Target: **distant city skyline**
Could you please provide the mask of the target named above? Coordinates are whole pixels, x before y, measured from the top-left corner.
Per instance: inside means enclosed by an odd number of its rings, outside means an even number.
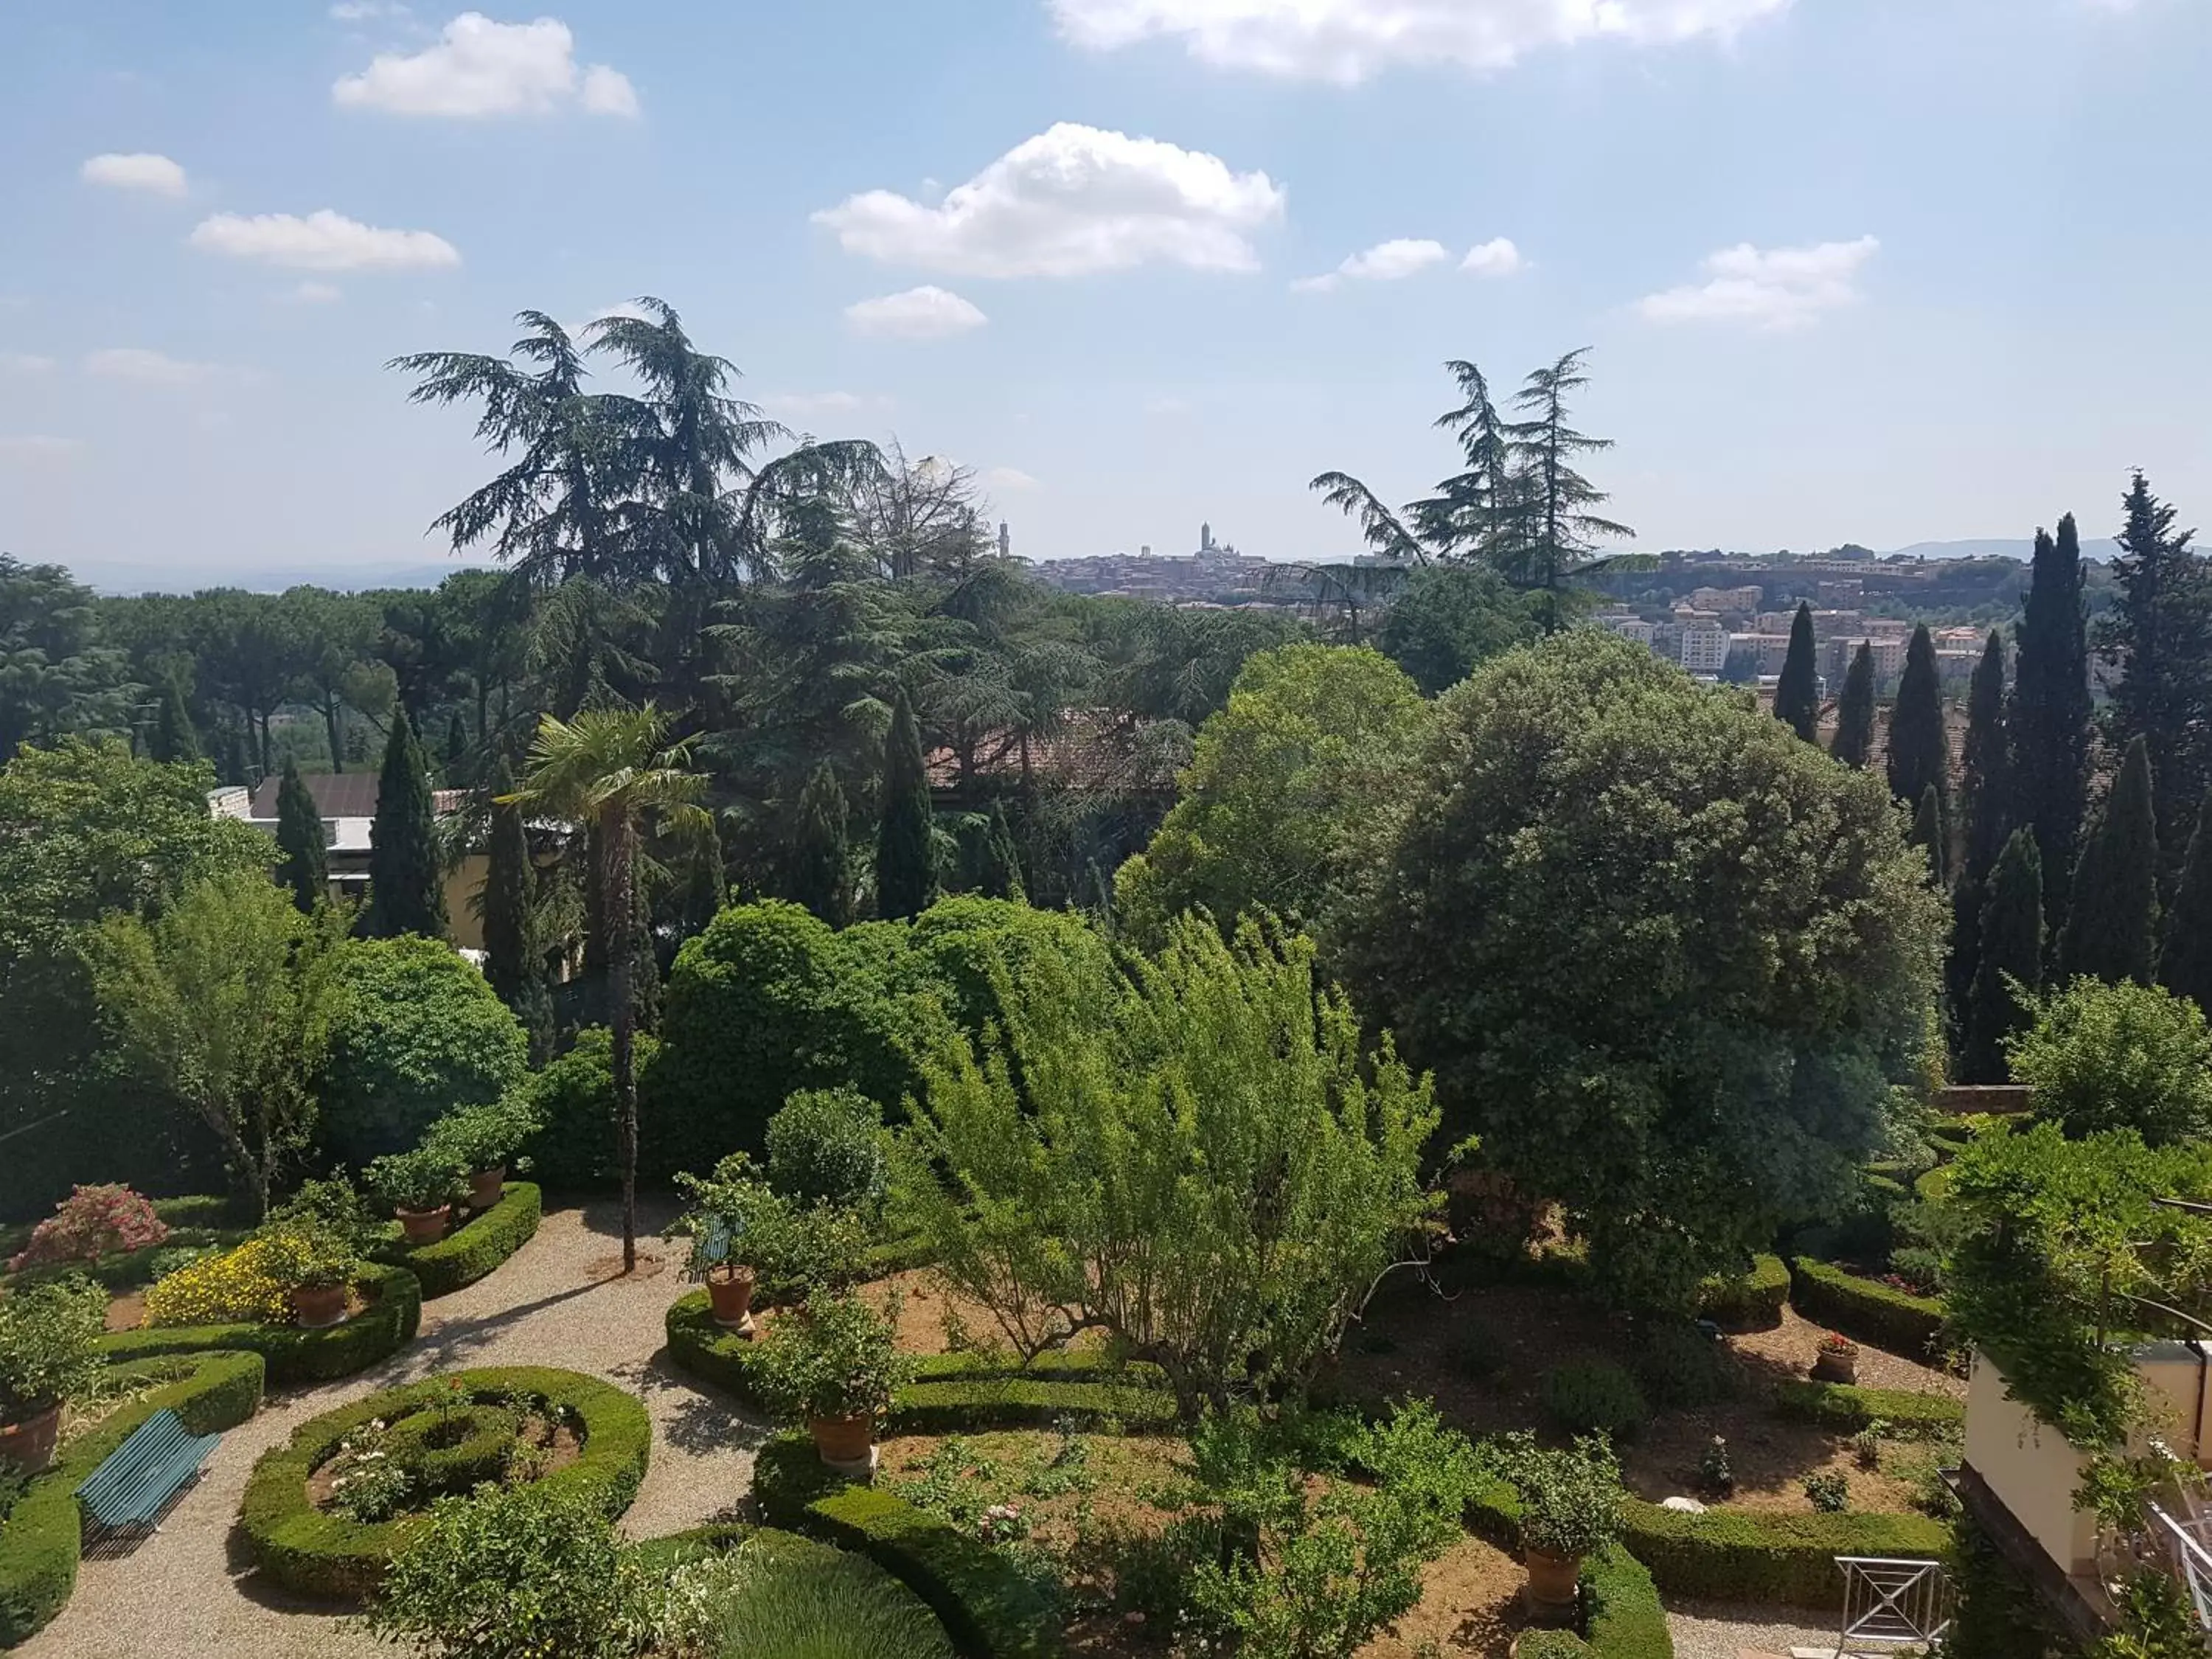
[[[1476,360],[1503,392],[1570,347],[1594,348],[1577,424],[1618,442],[1589,468],[1644,548],[1876,545],[2028,534],[2071,509],[2089,538],[2112,532],[2129,467],[2142,465],[2187,521],[2212,519],[2212,464],[2199,388],[2212,380],[2212,333],[2198,322],[2212,223],[2186,210],[2202,166],[2197,83],[2212,52],[2212,6],[2185,0],[975,0],[952,11],[851,0],[779,9],[569,0],[481,11],[391,0],[181,7],[147,0],[15,0],[0,25],[0,548],[35,561],[233,576],[304,568],[333,582],[441,558],[430,521],[490,472],[465,413],[413,408],[388,359],[422,349],[503,349],[528,306],[577,325],[653,293],[747,374],[739,390],[797,432],[888,439],[969,465],[1030,557],[1180,545],[1193,524],[1279,561],[1346,557],[1358,538],[1305,483],[1340,467],[1401,502],[1454,469],[1445,359]]]

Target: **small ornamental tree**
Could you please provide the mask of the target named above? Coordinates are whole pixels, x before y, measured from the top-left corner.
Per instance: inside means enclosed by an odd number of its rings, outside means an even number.
[[[2156,966],[2159,855],[2150,760],[2145,738],[2131,740],[2103,811],[2085,841],[2071,886],[2071,904],[2058,940],[2058,968],[2068,977],[2087,975],[2113,982],[2151,983]]]
[[[1162,1368],[1187,1416],[1258,1393],[1299,1393],[1386,1272],[1418,1249],[1440,1201],[1421,1187],[1423,1152],[1437,1121],[1425,1080],[1417,1081],[1389,1046],[1363,1054],[1358,1022],[1341,994],[1315,985],[1311,945],[1243,925],[1232,944],[1204,918],[1172,922],[1166,948],[1122,981],[1093,957],[1040,955],[1000,988],[1009,1016],[978,1043],[955,1031],[938,1037],[924,1063],[927,1087],[906,1137],[896,1199],[953,1285],[990,1310],[1006,1336],[1028,1357],[1096,1326]]]
[[[2153,1146],[2187,1141],[2212,1133],[2212,1030],[2197,1004],[2160,989],[2126,981],[2111,984],[2081,977],[2034,1006],[2034,1024],[2011,1037],[2006,1044],[2013,1080],[2033,1087],[2037,1118],[2057,1123],[2074,1139],[2113,1128],[2133,1129]]]
[[[73,1262],[93,1263],[107,1255],[131,1252],[160,1244],[168,1237],[169,1228],[157,1215],[151,1202],[126,1186],[112,1184],[79,1185],[52,1216],[38,1224],[25,1248],[7,1261],[7,1271],[13,1273],[31,1267]]]
[[[1820,706],[1814,628],[1809,604],[1801,602],[1793,619],[1787,651],[1776,689],[1774,715],[1804,741],[1815,743]]]
[[[1836,760],[1856,769],[1864,769],[1872,751],[1875,720],[1875,672],[1869,643],[1862,641],[1847,670],[1838,702],[1838,728],[1830,745],[1830,752]]]

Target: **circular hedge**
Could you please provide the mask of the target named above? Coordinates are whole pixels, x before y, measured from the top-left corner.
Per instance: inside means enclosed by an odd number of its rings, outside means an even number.
[[[544,1477],[544,1485],[586,1492],[611,1519],[628,1510],[648,1464],[651,1440],[650,1422],[640,1401],[612,1384],[569,1370],[512,1366],[464,1370],[389,1389],[305,1422],[285,1444],[264,1454],[248,1482],[239,1521],[249,1553],[268,1581],[300,1595],[356,1601],[376,1589],[390,1560],[424,1518],[419,1512],[375,1523],[356,1522],[340,1510],[319,1510],[307,1496],[309,1480],[351,1432],[378,1419],[392,1425],[394,1436],[419,1437],[428,1445],[458,1422],[463,1430],[455,1443],[432,1449],[456,1480],[469,1455],[490,1459],[479,1440],[493,1424],[520,1421],[504,1401],[525,1396],[578,1426],[583,1442],[578,1461]],[[498,1439],[501,1457],[515,1437],[511,1430]],[[409,1425],[416,1416],[438,1419],[416,1429]]]

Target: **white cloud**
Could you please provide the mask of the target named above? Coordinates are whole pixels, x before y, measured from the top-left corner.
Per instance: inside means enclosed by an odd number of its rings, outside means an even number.
[[[1006,466],[989,468],[981,475],[980,482],[986,490],[1006,494],[1020,494],[1034,492],[1043,489],[1041,481],[1019,469]]]
[[[1285,194],[1262,173],[1234,173],[1219,158],[1167,143],[1063,122],[1024,142],[931,206],[881,189],[865,192],[815,215],[851,253],[956,274],[990,277],[1065,276],[1123,269],[1158,260],[1206,270],[1249,270],[1259,264],[1247,235],[1282,216]]]
[[[853,417],[866,413],[890,410],[893,400],[886,395],[860,395],[841,390],[819,392],[763,392],[757,400],[774,416],[799,420],[817,416]]]
[[[319,281],[307,280],[301,282],[283,297],[291,303],[304,305],[323,305],[338,302],[343,296],[343,289],[333,284]]]
[[[1332,272],[1293,282],[1292,289],[1304,292],[1328,292],[1346,281],[1395,281],[1405,279],[1446,261],[1449,255],[1443,245],[1431,240],[1397,239],[1382,243],[1347,258]]]
[[[107,153],[91,156],[82,164],[79,173],[83,181],[106,187],[178,198],[186,194],[187,179],[184,167],[169,157],[155,153]]]
[[[341,78],[333,85],[333,100],[341,106],[373,108],[400,115],[469,118],[550,112],[574,106],[591,113],[634,117],[639,109],[635,91],[624,75],[605,64],[579,68],[568,26],[550,16],[516,25],[496,22],[477,12],[466,12],[447,23],[436,43],[415,54],[380,53],[364,71]]]
[[[1528,262],[1510,239],[1500,237],[1492,239],[1471,249],[1459,266],[1462,271],[1484,276],[1504,276],[1518,273],[1527,268]]]
[[[363,224],[327,209],[301,216],[287,214],[243,215],[220,213],[200,222],[189,237],[193,247],[235,258],[256,259],[289,269],[320,271],[447,267],[460,264],[460,255],[450,243],[428,231],[379,228]]]
[[[217,365],[176,358],[157,350],[137,348],[111,348],[91,351],[83,361],[84,372],[94,376],[149,386],[177,388],[202,384],[232,373]]]
[[[55,360],[49,356],[25,353],[6,352],[0,354],[0,373],[13,375],[33,375],[49,372],[56,367]]]
[[[846,307],[844,314],[852,331],[860,335],[920,340],[939,339],[964,333],[985,325],[988,319],[978,307],[957,295],[931,284],[904,292],[861,301]]]
[[[0,435],[0,463],[21,462],[29,464],[52,463],[70,459],[83,449],[82,441],[43,434]]]
[[[1705,321],[1739,322],[1763,331],[1782,331],[1809,324],[1824,313],[1856,303],[1862,296],[1856,283],[1861,270],[1880,249],[1878,239],[1869,234],[1852,241],[1762,250],[1747,242],[1709,255],[1701,265],[1708,280],[1651,295],[1638,302],[1638,310],[1648,320],[1665,324]]]
[[[1480,71],[1506,69],[1530,52],[1604,40],[1651,46],[1711,36],[1726,39],[1748,23],[1786,10],[1791,0],[1047,0],[1064,36],[1080,47],[1109,51],[1159,38],[1182,40],[1191,55],[1213,64],[1291,76],[1355,82],[1395,66],[1443,64]]]

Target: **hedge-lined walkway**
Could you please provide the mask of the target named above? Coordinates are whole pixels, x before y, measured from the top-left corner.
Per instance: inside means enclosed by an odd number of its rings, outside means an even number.
[[[535,1238],[485,1279],[425,1305],[419,1340],[389,1362],[336,1384],[276,1393],[257,1419],[227,1435],[200,1485],[185,1497],[157,1534],[123,1558],[85,1560],[75,1597],[52,1625],[16,1651],[28,1659],[137,1659],[156,1651],[172,1659],[386,1659],[394,1651],[349,1627],[342,1616],[263,1592],[244,1571],[232,1530],[253,1462],[309,1418],[398,1382],[462,1367],[538,1364],[603,1376],[641,1396],[654,1425],[651,1468],[623,1528],[635,1537],[667,1534],[704,1522],[750,1491],[753,1452],[766,1431],[726,1401],[656,1367],[668,1304],[689,1288],[673,1269],[630,1281],[592,1279],[619,1265],[619,1213],[611,1203],[549,1213]],[[651,1236],[674,1213],[671,1205],[642,1203],[643,1250],[672,1259],[676,1249]]]

